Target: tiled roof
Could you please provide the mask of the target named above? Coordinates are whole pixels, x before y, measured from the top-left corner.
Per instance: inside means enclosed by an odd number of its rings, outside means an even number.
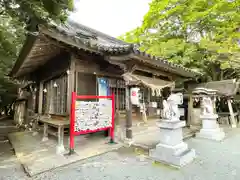
[[[153,64],[157,66],[168,66],[169,68],[178,69],[181,71],[185,71],[187,73],[196,74],[194,75],[199,75],[200,74],[190,69],[184,67],[180,65],[172,63],[168,61],[158,57],[150,55],[150,54],[140,51],[134,44],[130,44],[120,40],[93,29],[80,24],[74,22],[68,21],[67,23],[59,25],[53,24],[51,24],[51,27],[55,29],[61,34],[66,35],[66,38],[69,38],[77,44],[79,44],[84,45],[97,51],[101,54],[111,55],[115,56],[114,55],[133,54],[138,56],[146,62],[150,64]]]
[[[216,90],[219,91],[216,93],[222,95],[227,96],[231,96],[236,95],[237,91],[238,93],[240,82],[240,80],[232,79],[227,79],[229,80],[213,81],[205,83],[198,84],[192,85],[191,89],[196,88],[204,88]]]

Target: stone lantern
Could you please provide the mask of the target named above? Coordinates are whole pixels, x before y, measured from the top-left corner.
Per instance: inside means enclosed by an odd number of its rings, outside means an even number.
[[[217,122],[218,115],[216,113],[215,107],[216,95],[217,91],[212,89],[201,88],[197,88],[192,92],[193,94],[193,98],[200,100],[201,106],[200,120],[202,121],[202,127],[199,133],[196,134],[197,139],[198,138],[202,138],[214,140],[219,141],[223,140],[225,136],[225,134],[221,128],[219,128],[219,124]]]

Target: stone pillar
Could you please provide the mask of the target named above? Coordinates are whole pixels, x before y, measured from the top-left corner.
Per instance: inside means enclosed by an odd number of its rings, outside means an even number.
[[[218,141],[220,141],[224,139],[225,135],[224,131],[220,128],[219,129],[219,125],[217,121],[218,116],[215,112],[213,105],[215,102],[216,91],[210,89],[198,88],[195,90],[195,94],[198,94],[198,97],[200,97],[202,110],[200,114],[200,119],[202,122],[202,127],[200,131],[201,132],[196,133],[196,137],[199,138],[203,138]]]
[[[195,157],[195,150],[193,149],[189,149],[187,144],[183,141],[183,137],[182,126],[183,128],[186,124],[185,120],[184,122],[179,120],[179,116],[175,116],[175,114],[178,114],[178,108],[175,108],[175,112],[170,112],[173,115],[166,118],[166,117],[157,123],[157,125],[160,129],[160,135],[159,133],[160,141],[158,145],[157,145],[155,149],[150,150],[149,155],[153,160],[168,164],[173,166],[180,167],[181,167],[191,162]],[[164,115],[165,114],[170,113],[169,112],[164,112]],[[169,100],[171,96],[168,99],[168,103],[170,104]],[[178,99],[175,97],[171,98],[174,99]],[[177,105],[180,103],[176,104]],[[166,111],[167,107],[165,110]]]

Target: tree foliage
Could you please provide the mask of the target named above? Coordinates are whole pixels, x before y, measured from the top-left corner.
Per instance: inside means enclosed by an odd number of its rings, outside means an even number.
[[[27,32],[37,30],[35,29],[30,29],[30,24],[46,23],[50,21],[60,22],[66,19],[69,11],[73,10],[73,0],[25,0],[27,1],[19,0],[0,0],[0,95],[1,99],[0,108],[9,104],[12,100],[16,98],[16,94],[17,86],[15,82],[6,76],[9,72],[16,60],[20,50],[24,42]]]
[[[142,50],[146,51],[151,54],[164,57],[170,61],[181,64],[189,68],[195,69],[204,73],[209,80],[218,80],[226,78],[235,77],[239,74],[239,59],[240,19],[240,1],[238,0],[186,0],[153,0],[150,4],[150,8],[148,12],[145,16],[141,27],[139,27],[127,33],[120,38],[132,43],[138,43]]]
[[[25,30],[28,30],[28,25],[34,22],[35,24],[47,22],[53,20],[58,22],[63,21],[67,18],[68,12],[73,9],[73,0],[30,0],[26,1],[18,0],[0,0],[0,14],[1,18],[0,27],[0,44],[6,51],[6,53],[17,54],[20,46],[21,46],[24,39],[25,34]]]

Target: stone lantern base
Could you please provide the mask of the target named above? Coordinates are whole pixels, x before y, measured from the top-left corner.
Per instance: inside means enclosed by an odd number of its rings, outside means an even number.
[[[199,138],[203,138],[212,140],[219,141],[223,140],[225,136],[225,134],[222,128],[219,128],[219,124],[217,122],[218,115],[214,114],[212,115],[201,115],[200,118],[202,121],[202,127],[199,133],[196,133],[196,137]]]
[[[149,155],[153,160],[164,163],[174,166],[179,167],[181,167],[191,162],[195,157],[195,150],[191,149],[189,149],[187,144],[183,142],[183,136],[182,129],[185,125],[185,121],[181,121],[179,120],[175,121],[167,120],[162,120],[157,124],[160,129],[160,133],[159,135],[160,139],[160,143],[156,146],[156,148],[149,151]]]

